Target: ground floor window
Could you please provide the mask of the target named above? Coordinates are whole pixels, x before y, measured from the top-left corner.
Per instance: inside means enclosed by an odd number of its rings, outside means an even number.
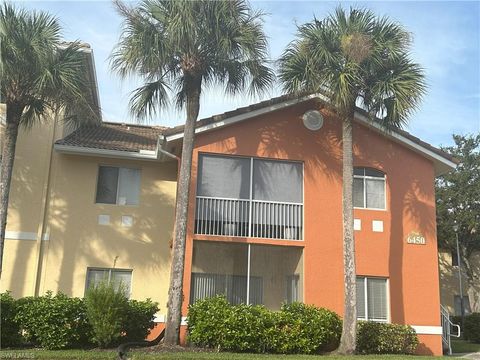
[[[458,295],[454,295],[454,308],[455,314],[456,316],[460,316],[462,315],[461,306],[462,306],[461,301],[461,297]],[[464,315],[465,314],[467,315],[471,313],[471,309],[470,305],[469,298],[468,296],[463,296]]]
[[[112,282],[117,289],[121,286],[125,289],[126,297],[130,297],[131,290],[131,286],[132,270],[123,269],[103,268],[87,268],[86,289],[92,286],[95,286],[101,282],[104,281]]]
[[[206,298],[221,294],[225,295],[228,301],[233,304],[263,304],[270,309],[278,310],[283,302],[289,303],[303,300],[303,252],[301,247],[294,247],[246,244],[200,241],[195,241],[194,246],[191,282],[190,303]]]
[[[388,304],[387,279],[383,278],[365,277],[357,277],[356,283],[357,301],[357,316],[359,320],[364,320],[384,322],[388,321]]]

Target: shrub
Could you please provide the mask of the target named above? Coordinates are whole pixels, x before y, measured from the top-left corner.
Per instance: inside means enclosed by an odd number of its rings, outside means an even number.
[[[465,340],[468,340],[472,342],[480,343],[480,313],[473,313],[469,315],[468,314],[465,318],[464,327],[464,332],[463,332]]]
[[[145,301],[129,300],[124,320],[123,329],[125,336],[124,340],[128,342],[133,341],[140,341],[145,339],[149,332],[154,326],[153,320],[156,312],[158,311],[158,303],[153,302],[149,299],[145,300]]]
[[[269,340],[271,351],[279,353],[294,353],[313,354],[333,350],[338,347],[342,326],[341,320],[337,314],[331,311],[326,309],[300,303],[295,303],[291,304],[284,304],[281,309],[274,318],[274,323],[275,331],[272,332]]]
[[[187,323],[188,321],[188,327],[189,341],[190,341],[198,346],[213,348],[218,347],[223,341],[222,339],[225,333],[226,319],[229,318],[232,310],[230,305],[224,297],[220,296],[216,296],[208,299],[198,301],[194,304],[189,306]]]
[[[52,297],[52,292],[47,292],[46,296],[36,297],[29,297],[18,300],[17,311],[15,318],[23,331],[26,340],[47,349],[60,349],[70,347],[77,347],[87,344],[91,329],[86,317],[85,305],[82,299],[76,298],[70,298],[65,295],[60,293]]]
[[[230,305],[225,298],[219,296],[199,301],[189,307],[188,322],[189,340],[195,345],[220,349],[225,351],[252,352],[301,353],[310,354],[333,349],[338,345],[341,329],[341,320],[336,314],[328,310],[298,303],[283,306],[279,312],[272,312],[263,306],[237,305]]]
[[[412,327],[405,325],[383,323],[371,322],[359,322],[357,336],[357,352],[361,354],[413,354],[415,351],[419,343],[416,333]]]
[[[98,346],[105,347],[118,343],[122,335],[123,326],[127,318],[128,301],[123,286],[117,287],[111,282],[104,281],[88,289],[85,296],[86,310],[89,323],[92,327],[93,335],[92,339]]]
[[[0,311],[1,315],[0,324],[0,336],[1,334],[0,348],[18,346],[22,341],[22,337],[20,333],[20,327],[18,323],[15,319],[15,315],[17,311],[17,301],[11,296],[9,292],[0,294]]]

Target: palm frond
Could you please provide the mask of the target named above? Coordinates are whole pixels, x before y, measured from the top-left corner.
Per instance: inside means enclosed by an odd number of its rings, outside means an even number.
[[[352,113],[358,100],[361,99],[365,108],[374,116],[378,117],[385,128],[396,128],[404,126],[412,112],[418,107],[426,89],[424,72],[419,65],[412,62],[408,55],[412,37],[402,26],[386,17],[376,17],[370,10],[351,8],[348,13],[339,6],[333,14],[322,21],[314,20],[298,27],[296,39],[288,45],[279,62],[280,79],[286,92],[315,92],[325,90],[333,106],[341,113]]]

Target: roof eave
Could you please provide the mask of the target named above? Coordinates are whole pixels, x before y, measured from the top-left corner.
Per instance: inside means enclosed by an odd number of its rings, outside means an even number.
[[[355,115],[355,119],[369,128],[379,133],[381,133],[385,136],[398,143],[399,143],[413,151],[420,154],[429,159],[434,163],[435,175],[440,176],[458,167],[456,163],[440,155],[421,145],[394,131],[387,132],[378,124],[369,119],[364,115],[356,111]]]
[[[388,133],[384,131],[380,124],[375,123],[369,119],[362,113],[357,111],[355,114],[356,119],[370,128],[387,136],[391,139],[424,156],[433,161],[435,170],[435,175],[438,176],[455,169],[458,164],[432,151],[426,147],[421,145],[394,131]],[[327,103],[329,99],[322,94],[316,93],[288,100],[244,113],[225,118],[219,121],[200,126],[195,129],[195,134],[201,133],[213,130],[252,118],[261,115],[288,107],[296,104],[314,99],[318,99]],[[183,138],[183,130],[179,132],[165,135],[166,142],[174,141]]]
[[[104,149],[93,148],[76,146],[57,144],[54,144],[54,149],[60,153],[77,155],[92,156],[114,158],[130,159],[143,160],[158,161],[158,151],[142,150],[138,152]]]

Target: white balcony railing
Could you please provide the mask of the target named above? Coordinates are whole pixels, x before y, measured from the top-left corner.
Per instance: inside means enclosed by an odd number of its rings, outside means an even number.
[[[195,229],[195,234],[252,237],[278,239],[299,240],[303,239],[303,204],[255,200],[234,199],[197,196],[196,204]]]

